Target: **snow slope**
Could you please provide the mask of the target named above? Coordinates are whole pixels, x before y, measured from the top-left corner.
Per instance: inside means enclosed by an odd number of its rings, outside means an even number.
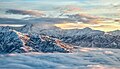
[[[0,69],[120,69],[120,57],[119,53],[120,55],[120,50],[118,49],[109,49],[93,48],[79,48],[75,50],[74,49],[74,53],[38,53],[32,52],[32,53],[16,54],[12,54],[0,55]]]

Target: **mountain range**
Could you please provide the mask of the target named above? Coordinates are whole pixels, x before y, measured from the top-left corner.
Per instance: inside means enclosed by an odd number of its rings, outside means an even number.
[[[0,39],[1,37],[0,44],[0,53],[13,53],[13,52],[17,53],[34,52],[67,52],[72,52],[72,51],[76,46],[79,47],[84,47],[101,48],[109,48],[120,49],[120,36],[119,32],[120,32],[118,29],[117,31],[105,32],[97,30],[92,30],[91,28],[77,29],[64,30],[56,27],[50,26],[52,25],[36,24],[28,24],[26,25],[21,27],[17,27],[1,26],[0,29]]]
[[[26,27],[28,31],[29,30],[29,33],[34,33],[38,34],[45,35],[60,39],[61,40],[66,43],[71,44],[76,46],[87,47],[92,47],[107,48],[119,48],[120,50],[120,33],[119,35],[120,30],[110,31],[112,32],[107,32],[96,30],[91,30],[93,29],[86,27],[88,28],[80,29],[72,29],[66,30],[55,27],[52,27],[52,29],[49,25],[46,29],[44,26],[45,25],[41,25],[37,24],[38,25],[33,24],[31,27],[31,25],[27,25],[23,26],[23,28],[22,29],[26,29]],[[21,31],[19,30],[21,32],[23,31],[21,30]],[[29,29],[28,28],[29,26]]]

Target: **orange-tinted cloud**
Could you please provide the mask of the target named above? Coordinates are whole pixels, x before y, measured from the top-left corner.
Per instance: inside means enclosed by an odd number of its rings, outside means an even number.
[[[99,30],[107,32],[116,30],[120,30],[120,23],[118,22],[116,22],[112,21],[114,22],[107,20],[109,21],[105,20],[107,21],[100,21],[102,22],[98,21],[98,24],[96,21],[96,24],[92,23],[81,23],[83,22],[79,23],[65,23],[59,24],[55,24],[55,26],[60,28],[63,29],[82,29],[88,27],[95,30]],[[110,22],[111,22],[111,23],[110,24]]]
[[[67,13],[68,12],[74,12],[81,11],[81,8],[76,6],[71,5],[64,7],[66,8],[65,12]]]

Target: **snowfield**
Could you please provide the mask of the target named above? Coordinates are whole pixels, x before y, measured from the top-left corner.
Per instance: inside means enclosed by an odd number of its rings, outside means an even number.
[[[118,49],[111,49],[95,48],[77,48],[79,49],[75,49],[73,53],[43,53],[33,52],[29,53],[15,54],[4,54],[6,55],[1,54],[0,57],[0,69],[120,69],[120,50]]]

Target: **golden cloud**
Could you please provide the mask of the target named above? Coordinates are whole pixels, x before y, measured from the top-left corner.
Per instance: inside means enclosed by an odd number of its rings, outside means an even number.
[[[110,20],[102,21],[98,20],[100,21],[96,21],[96,23],[66,23],[58,24],[54,24],[55,26],[60,28],[63,29],[82,29],[88,27],[94,30],[100,30],[106,32],[117,30],[120,30],[120,23],[119,22],[111,21],[113,20],[108,21]]]

